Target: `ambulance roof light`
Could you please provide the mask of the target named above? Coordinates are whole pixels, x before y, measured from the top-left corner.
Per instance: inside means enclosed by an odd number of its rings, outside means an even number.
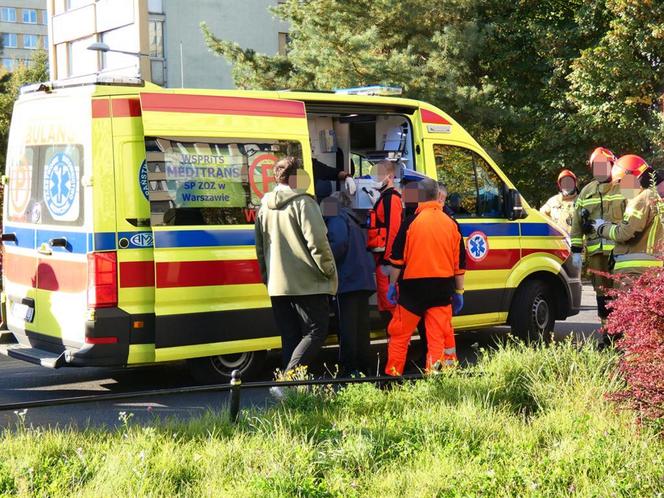
[[[372,86],[348,88],[344,89],[334,89],[335,94],[350,95],[379,96],[393,96],[402,94],[402,87],[379,85],[372,85]]]

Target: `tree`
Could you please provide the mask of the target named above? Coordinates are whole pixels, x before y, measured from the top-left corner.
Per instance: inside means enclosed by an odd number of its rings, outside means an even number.
[[[402,86],[406,96],[425,100],[439,106],[459,120],[504,167],[527,197],[538,203],[551,193],[542,188],[542,178],[549,178],[552,190],[558,171],[564,166],[586,174],[585,162],[592,148],[599,144],[611,146],[616,134],[608,123],[589,130],[577,96],[572,93],[575,77],[588,50],[601,44],[614,28],[619,3],[633,3],[637,0],[579,0],[557,1],[523,0],[516,2],[488,0],[288,0],[274,11],[290,23],[290,49],[287,56],[268,56],[219,39],[204,24],[202,28],[209,48],[231,61],[236,84],[242,88],[284,88],[321,89],[382,83]],[[644,140],[635,133],[616,142],[617,152],[642,151]],[[657,24],[656,12],[643,8],[643,16]]]
[[[41,50],[36,52],[34,57],[30,64],[22,64],[17,67],[15,71],[0,76],[0,88],[2,92],[0,96],[0,160],[4,172],[5,167],[7,144],[14,102],[18,97],[21,87],[25,85],[37,82],[47,81],[49,77],[48,70],[48,55],[46,51]]]
[[[620,150],[641,153],[655,165],[664,165],[664,123],[662,114],[664,102],[664,3],[659,0],[607,0],[607,6],[612,15],[611,27],[597,45],[587,48],[573,65],[573,70],[569,77],[570,84],[569,101],[574,106],[580,126],[590,135],[599,136],[608,143],[614,144]]]

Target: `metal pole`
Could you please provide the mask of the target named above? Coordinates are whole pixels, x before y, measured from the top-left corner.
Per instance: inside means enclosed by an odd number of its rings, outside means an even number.
[[[232,424],[236,423],[238,419],[240,406],[240,393],[242,381],[240,372],[237,369],[232,371],[230,385],[230,410],[229,417]]]
[[[180,63],[181,83],[181,88],[184,88],[184,73],[183,52],[183,44],[181,40],[180,43]]]

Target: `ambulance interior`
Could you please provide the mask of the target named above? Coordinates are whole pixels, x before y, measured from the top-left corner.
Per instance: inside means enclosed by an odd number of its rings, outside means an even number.
[[[373,175],[372,166],[382,160],[387,159],[397,162],[400,166],[399,171],[405,168],[414,169],[412,127],[408,118],[403,115],[391,114],[335,113],[308,113],[308,125],[313,159],[320,162],[332,170],[332,174],[344,171],[353,177],[357,186],[356,193],[353,197],[353,208],[358,209],[369,209],[373,204],[366,194],[364,189],[373,182],[365,176]],[[314,181],[326,181],[315,177]],[[317,171],[314,167],[314,177]],[[318,171],[322,169],[320,163]]]

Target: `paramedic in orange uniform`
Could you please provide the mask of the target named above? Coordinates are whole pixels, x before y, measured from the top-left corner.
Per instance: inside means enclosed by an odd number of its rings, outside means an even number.
[[[415,214],[404,221],[396,237],[389,260],[392,267],[388,298],[397,305],[388,328],[388,357],[385,373],[392,376],[402,376],[411,336],[421,318],[424,318],[427,340],[426,371],[437,370],[446,365],[453,365],[456,361],[456,352],[454,334],[451,322],[453,313],[458,314],[463,306],[464,270],[460,268],[460,233],[454,221],[444,213],[438,198],[438,184],[430,178],[426,178],[417,183],[420,202]]]
[[[386,298],[389,286],[389,263],[387,259],[392,249],[392,245],[401,225],[403,217],[403,210],[401,194],[394,187],[394,182],[397,166],[395,162],[385,160],[376,164],[376,178],[379,184],[376,189],[369,194],[374,204],[370,214],[370,224],[368,232],[368,249],[373,252],[376,263],[377,302],[379,311],[384,312],[393,312],[395,306]]]

